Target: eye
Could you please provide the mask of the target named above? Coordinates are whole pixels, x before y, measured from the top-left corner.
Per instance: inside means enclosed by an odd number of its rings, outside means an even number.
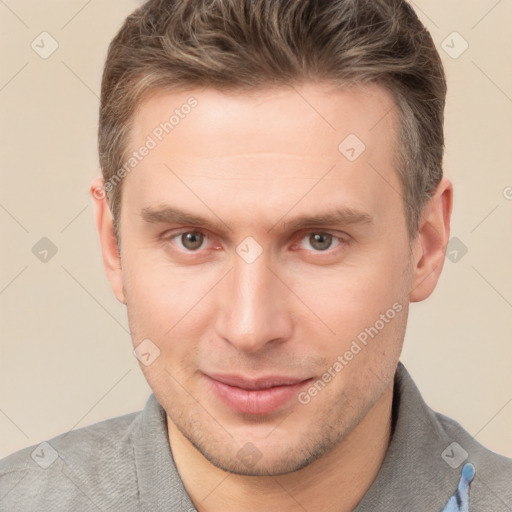
[[[311,246],[315,251],[325,251],[332,248],[336,247],[341,244],[338,238],[333,235],[329,233],[321,232],[314,233],[310,233],[301,240],[300,247],[304,249],[308,249],[308,251]],[[310,246],[305,248],[305,243]],[[333,247],[333,242],[336,244]]]
[[[198,231],[191,231],[187,232],[183,232],[176,235],[170,238],[176,238],[184,249],[191,251],[195,251],[201,248],[205,239],[205,235]]]

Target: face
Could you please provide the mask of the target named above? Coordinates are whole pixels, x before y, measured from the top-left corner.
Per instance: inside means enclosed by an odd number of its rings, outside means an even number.
[[[130,153],[147,143],[149,135],[156,143],[124,179],[120,221],[122,298],[126,301],[134,347],[144,347],[146,362],[140,365],[153,391],[175,426],[206,458],[222,469],[237,473],[267,475],[295,471],[333,449],[363,420],[392,381],[405,331],[411,281],[411,251],[398,176],[393,164],[397,120],[390,93],[375,85],[340,91],[324,83],[237,94],[206,90],[155,94],[141,104],[135,116],[130,141]],[[168,134],[161,127],[177,108],[181,114]],[[192,95],[196,102],[194,108],[181,108]]]

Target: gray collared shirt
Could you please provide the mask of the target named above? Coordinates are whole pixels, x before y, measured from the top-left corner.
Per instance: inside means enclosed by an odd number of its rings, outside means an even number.
[[[143,411],[115,418],[60,435],[50,440],[19,451],[0,461],[0,512],[91,511],[153,512],[158,511],[193,512],[195,508],[185,490],[176,468],[168,442],[165,410],[151,394]],[[405,367],[400,363],[396,371],[393,413],[393,435],[383,464],[375,480],[354,512],[512,512],[512,460],[494,453],[483,447],[456,422],[431,410],[425,403]]]

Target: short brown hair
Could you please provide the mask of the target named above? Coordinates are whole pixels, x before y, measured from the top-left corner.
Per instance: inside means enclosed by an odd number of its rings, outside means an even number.
[[[381,84],[392,93],[398,107],[400,134],[396,150],[396,165],[402,184],[406,217],[411,238],[415,237],[423,207],[442,177],[442,159],[444,146],[443,125],[446,84],[442,63],[431,36],[405,0],[150,0],[128,17],[110,45],[102,79],[99,125],[99,158],[105,182],[109,182],[125,163],[130,124],[136,109],[148,92],[160,89],[183,89],[203,86],[221,89],[242,90],[329,80],[343,87],[367,83]],[[115,184],[108,196],[117,235],[122,187]]]

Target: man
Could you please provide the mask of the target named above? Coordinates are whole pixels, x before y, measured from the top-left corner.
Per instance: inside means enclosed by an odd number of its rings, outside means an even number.
[[[115,296],[126,305],[135,353],[153,393],[143,411],[70,432],[6,458],[0,465],[1,510],[339,511],[512,511],[512,461],[484,449],[457,422],[429,410],[400,360],[410,302],[424,301],[434,290],[441,272],[450,229],[452,185],[442,174],[443,114],[446,89],[442,65],[430,36],[407,3],[395,0],[292,1],[288,0],[151,0],[130,16],[110,46],[102,84],[99,143],[102,176],[91,185],[105,268]]]

